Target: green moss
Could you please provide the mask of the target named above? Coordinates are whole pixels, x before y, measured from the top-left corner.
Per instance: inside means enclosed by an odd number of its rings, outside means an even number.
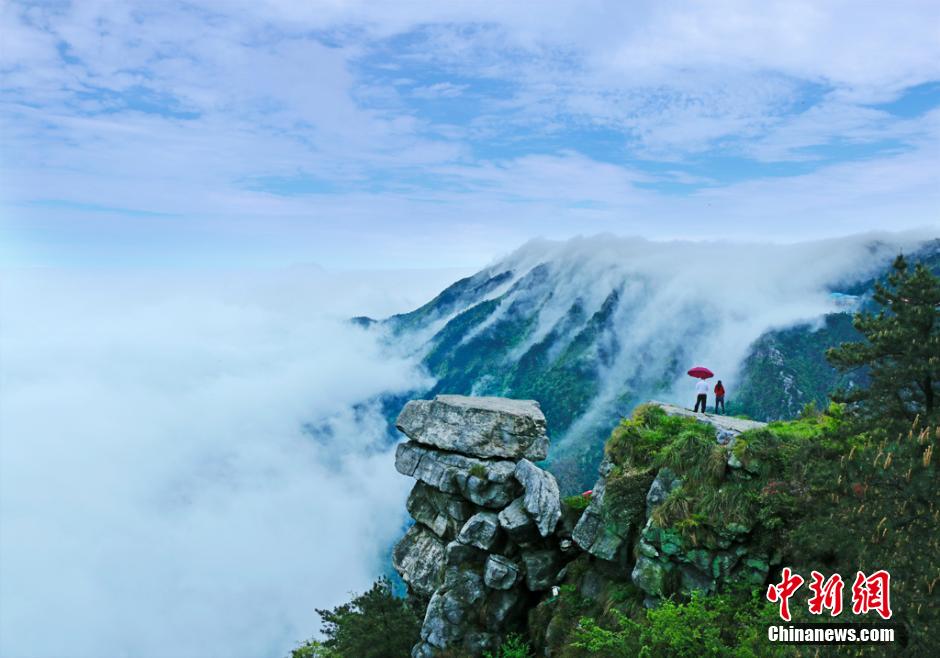
[[[469,474],[478,478],[482,479],[486,479],[486,468],[481,464],[473,464],[469,470]]]
[[[640,524],[645,514],[645,502],[647,493],[654,477],[651,471],[646,469],[627,470],[617,469],[608,477],[604,497],[604,509],[614,512],[613,516],[621,523],[629,523]]]
[[[655,405],[640,405],[630,419],[625,419],[615,428],[607,442],[605,452],[614,464],[627,468],[650,468],[666,465],[670,459],[681,459],[683,455],[673,453],[688,449],[676,445],[676,438],[702,445],[714,446],[714,430],[690,418],[668,416],[661,408]]]
[[[573,510],[582,511],[587,508],[590,503],[590,497],[580,494],[576,494],[562,499],[562,504]]]

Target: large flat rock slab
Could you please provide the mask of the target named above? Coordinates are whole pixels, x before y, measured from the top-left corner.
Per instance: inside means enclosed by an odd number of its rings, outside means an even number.
[[[536,401],[489,397],[477,397],[454,395],[439,395],[433,400],[412,400],[407,403],[396,421],[396,427],[413,441],[444,450],[482,458],[527,459],[540,462],[546,458],[549,444],[545,418]]]
[[[672,404],[655,401],[650,401],[649,404],[655,405],[663,409],[667,415],[687,417],[713,425],[719,433],[739,434],[748,430],[765,427],[766,423],[723,415],[704,413],[697,413],[691,410]]]

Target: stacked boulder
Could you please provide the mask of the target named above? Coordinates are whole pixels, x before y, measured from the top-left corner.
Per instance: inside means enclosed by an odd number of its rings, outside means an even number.
[[[536,593],[555,585],[563,561],[556,529],[562,516],[559,492],[554,476],[533,464],[546,458],[549,442],[544,417],[536,401],[441,395],[432,400],[412,400],[404,408],[395,424],[410,440],[397,447],[396,470],[417,480],[406,505],[415,522],[393,551],[393,564],[407,585],[412,600],[426,611],[419,641],[411,655],[420,658],[446,653],[476,656],[497,647],[502,636],[520,627]]]

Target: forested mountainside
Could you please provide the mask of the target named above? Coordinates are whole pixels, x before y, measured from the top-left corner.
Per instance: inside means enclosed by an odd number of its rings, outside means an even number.
[[[590,485],[612,417],[627,417],[642,400],[655,398],[690,404],[691,388],[683,374],[689,366],[700,362],[714,369],[729,389],[728,412],[767,421],[794,417],[809,402],[825,407],[828,390],[863,380],[864,372],[840,377],[822,358],[825,349],[856,337],[850,313],[867,303],[874,282],[902,250],[940,270],[940,240],[902,245],[882,241],[830,243],[814,248],[790,246],[749,253],[747,244],[716,251],[690,244],[675,246],[613,239],[601,242],[589,240],[529,245],[474,275],[458,281],[422,307],[380,322],[394,345],[418,352],[437,384],[416,394],[425,398],[441,393],[503,396],[539,400],[553,434],[553,449],[547,464],[568,493]],[[401,399],[387,403],[390,415],[400,408]],[[703,263],[695,262],[704,248]]]
[[[680,406],[653,401],[639,406],[610,432],[592,491],[561,498],[554,475],[536,465],[549,449],[545,417],[535,401],[447,395],[407,403],[396,424],[408,440],[397,446],[396,470],[417,480],[406,505],[414,522],[394,549],[393,565],[407,585],[407,600],[395,599],[387,579],[348,604],[321,613],[325,640],[310,640],[293,652],[293,658],[382,657],[589,658],[725,656],[799,658],[823,655],[816,644],[776,643],[770,630],[805,622],[889,631],[873,644],[843,638],[824,651],[831,656],[935,656],[936,587],[940,581],[936,451],[940,430],[940,279],[927,266],[898,257],[872,296],[868,309],[853,316],[859,339],[836,346],[825,357],[842,371],[868,367],[867,381],[836,395],[824,410],[808,405],[796,420],[767,423],[724,415],[694,413]],[[391,626],[400,631],[401,641],[392,651],[374,641]]]

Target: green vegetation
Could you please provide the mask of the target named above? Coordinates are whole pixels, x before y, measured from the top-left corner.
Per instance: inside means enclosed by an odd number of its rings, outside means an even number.
[[[577,494],[562,499],[562,504],[575,511],[582,511],[587,508],[590,503],[590,497],[581,494]]]
[[[611,463],[601,518],[629,542],[631,563],[606,562],[582,553],[569,563],[557,596],[546,595],[529,613],[525,635],[507,638],[493,658],[514,658],[548,654],[560,658],[730,656],[935,656],[935,633],[940,624],[937,590],[940,585],[940,512],[936,453],[940,432],[936,395],[940,354],[940,281],[925,270],[899,261],[891,278],[876,288],[875,302],[884,308],[856,315],[857,339],[830,352],[830,359],[842,369],[858,368],[870,384],[826,405],[813,399],[794,412],[800,417],[740,434],[729,447],[716,444],[713,428],[690,418],[667,416],[659,406],[643,405],[614,429],[604,448]],[[880,616],[851,614],[851,588],[856,572],[890,571],[892,620],[908,630],[908,640],[889,646],[787,647],[765,641],[766,624],[778,621],[776,608],[764,600],[767,583],[777,581],[783,564],[808,580],[811,570],[843,577],[845,609],[839,617],[813,617],[807,612],[808,583],[789,602],[794,621],[877,622]],[[404,603],[392,597],[387,581],[380,581],[370,592],[330,612],[322,611],[325,640],[298,647],[292,658],[329,658],[355,656],[406,656],[417,635],[417,620]],[[564,514],[581,514],[589,501],[580,495],[563,499]],[[646,494],[655,476],[662,494],[646,519]],[[374,638],[403,638],[391,653],[386,641],[375,654]],[[635,584],[630,570],[644,568]]]
[[[825,408],[830,393],[834,388],[865,385],[865,372],[841,373],[821,358],[826,350],[848,341],[859,340],[859,335],[852,325],[852,316],[848,313],[835,313],[826,316],[819,327],[807,324],[767,332],[755,341],[741,368],[742,378],[736,390],[730,391],[727,408],[729,414],[746,416],[761,421],[795,418],[805,404],[812,403]]]
[[[391,583],[388,578],[383,577],[374,583],[370,590],[331,610],[316,610],[322,620],[323,641],[310,640],[291,652],[291,658],[408,658],[412,647],[419,639],[420,620],[403,599],[396,598],[393,594]]]
[[[828,359],[842,372],[866,368],[870,375],[870,386],[839,391],[838,399],[857,406],[858,413],[865,419],[894,419],[902,423],[921,422],[934,423],[940,415],[940,280],[921,263],[910,269],[903,256],[898,256],[885,283],[875,283],[874,301],[882,308],[876,313],[858,313],[854,320],[854,326],[863,337],[863,341],[846,343],[827,352]]]
[[[856,572],[890,571],[893,620],[911,631],[906,647],[829,647],[829,655],[932,655],[931,629],[940,626],[940,609],[934,603],[940,578],[940,509],[937,505],[937,469],[933,454],[940,436],[935,409],[928,410],[927,377],[935,386],[940,282],[922,268],[910,270],[899,262],[887,284],[878,286],[875,300],[888,306],[879,314],[863,313],[855,320],[861,335],[873,337],[866,343],[848,345],[833,352],[833,361],[869,368],[872,389],[856,393],[851,404],[805,405],[798,419],[741,434],[729,450],[715,444],[711,429],[690,419],[669,417],[658,407],[642,406],[614,429],[605,450],[615,465],[613,478],[621,471],[670,469],[680,482],[652,512],[653,531],[644,529],[643,539],[658,539],[658,549],[692,564],[733,539],[744,552],[753,580],[729,578],[720,592],[708,595],[680,587],[674,571],[664,574],[663,589],[672,594],[658,607],[646,610],[639,604],[643,593],[627,590],[626,575],[608,574],[604,592],[620,586],[627,595],[615,599],[606,593],[596,600],[579,596],[591,567],[584,566],[570,578],[557,604],[558,614],[531,628],[562,656],[726,656],[815,655],[797,647],[773,647],[763,640],[763,630],[777,613],[763,601],[763,585],[776,580],[783,563],[807,577],[811,570],[841,574],[847,582],[845,598],[851,600],[850,584]],[[790,602],[795,621],[820,621],[807,613],[808,586]],[[876,622],[871,616],[856,617],[848,609],[834,621]],[[903,304],[905,316],[891,312],[891,304]],[[895,384],[902,393],[887,401]],[[725,566],[715,559],[716,574]]]
[[[575,632],[572,647],[592,656],[637,656],[641,658],[654,658],[662,656],[681,658],[697,658],[704,656],[746,658],[759,658],[788,655],[785,648],[777,650],[766,642],[764,631],[765,626],[776,621],[776,610],[761,599],[757,591],[708,596],[696,592],[687,603],[667,601],[657,609],[647,610],[639,622],[617,611],[613,613],[615,622],[612,628],[605,628],[590,618],[581,619]]]
[[[534,658],[529,645],[519,634],[512,634],[508,636],[495,653],[488,652],[484,653],[484,658]]]

